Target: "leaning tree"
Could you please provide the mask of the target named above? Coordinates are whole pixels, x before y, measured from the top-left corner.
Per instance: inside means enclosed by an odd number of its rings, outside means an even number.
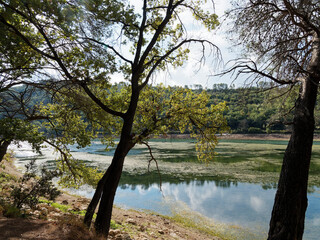
[[[254,77],[268,79],[279,85],[298,85],[300,89],[294,108],[294,118],[292,124],[292,134],[285,153],[270,223],[268,239],[302,239],[304,228],[305,213],[307,208],[307,190],[309,169],[312,149],[314,129],[315,128],[314,113],[320,78],[320,3],[316,0],[269,0],[265,1],[255,0],[248,1],[233,1],[233,9],[229,13],[234,23],[231,34],[236,34],[242,44],[246,46],[249,54],[255,61],[239,60],[230,70],[239,70],[238,74],[245,73],[252,73]]]
[[[187,129],[200,138],[197,148],[200,152],[198,156],[203,159],[205,153],[212,157],[218,131],[227,128],[223,117],[224,105],[207,108],[208,97],[204,94],[196,96],[190,91],[178,89],[151,88],[150,83],[155,73],[170,66],[179,67],[188,59],[189,46],[194,43],[198,43],[203,54],[206,47],[218,54],[217,48],[209,41],[189,34],[183,22],[193,16],[196,21],[212,31],[218,24],[217,16],[211,12],[205,11],[203,8],[212,7],[213,2],[204,0],[191,1],[183,0],[171,0],[159,1],[145,0],[141,1],[141,9],[136,9],[126,1],[91,0],[85,1],[69,0],[43,1],[39,0],[27,1],[18,1],[0,0],[0,27],[26,44],[31,52],[41,56],[41,68],[35,81],[45,88],[58,92],[61,98],[68,105],[73,105],[104,132],[110,134],[118,133],[119,138],[111,164],[99,182],[95,193],[85,216],[85,223],[90,226],[95,209],[100,201],[95,224],[96,231],[108,235],[114,198],[126,155],[137,144],[145,144],[150,134],[165,132],[177,126],[181,130]],[[121,89],[113,89],[110,83],[110,76],[115,73],[121,73],[126,83]],[[205,59],[201,56],[199,64]],[[191,12],[186,18],[186,11]]]

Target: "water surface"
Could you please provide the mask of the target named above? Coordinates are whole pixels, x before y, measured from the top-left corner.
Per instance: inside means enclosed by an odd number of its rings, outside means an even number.
[[[162,174],[162,182],[160,191],[160,181],[156,171],[137,175],[123,174],[115,199],[115,204],[125,208],[132,208],[142,210],[149,210],[160,214],[169,215],[179,214],[194,219],[202,218],[208,225],[212,220],[212,227],[216,227],[227,236],[237,239],[265,239],[271,214],[276,188],[276,182],[260,183],[251,183],[226,179],[215,175],[203,177],[198,177],[196,172],[189,178],[173,175]],[[278,174],[282,157],[287,141],[246,141],[234,140],[228,141],[224,140],[217,149],[220,154],[217,163],[229,164],[230,167],[240,163],[247,165],[255,163],[252,167],[255,171],[263,173],[268,172]],[[161,161],[168,163],[197,162],[192,141],[176,141],[163,142],[155,141],[151,143],[161,166]],[[306,218],[304,240],[315,240],[320,239],[320,188],[316,186],[310,186],[308,195],[309,203]],[[72,146],[72,151],[79,156],[84,153],[90,165],[103,167],[103,159],[111,159],[114,150],[106,152],[104,146],[97,142],[91,146],[84,149],[78,149]],[[137,158],[142,160],[148,158],[147,148],[139,147],[130,152],[128,160]],[[16,155],[20,160],[17,164],[21,166],[28,159],[33,156],[30,150],[21,148]],[[87,185],[77,190],[69,190],[89,198],[93,195],[94,190]],[[53,163],[52,154],[51,157],[39,157],[39,162],[48,164]],[[318,166],[318,158],[314,158],[313,162],[314,166]]]

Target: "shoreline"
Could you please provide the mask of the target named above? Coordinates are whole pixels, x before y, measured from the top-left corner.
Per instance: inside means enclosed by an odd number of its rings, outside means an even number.
[[[71,211],[75,211],[79,212],[85,210],[89,203],[90,199],[63,191],[62,194],[58,196],[55,202],[66,207],[70,208],[67,213],[59,210],[46,203],[39,203],[39,210],[33,211],[39,215],[33,215],[29,218],[9,218],[5,217],[0,213],[0,231],[4,234],[0,239],[33,239],[50,240],[75,239],[79,240],[84,239],[99,239],[90,232],[85,234],[89,236],[83,236],[83,232],[74,239],[74,228],[78,228],[82,223],[82,217],[74,215],[78,223],[74,226],[68,222],[70,217]],[[216,236],[214,230],[200,226],[195,223],[190,224],[190,219],[184,221],[183,217],[178,218],[163,216],[155,213],[130,209],[124,209],[114,205],[112,215],[112,220],[118,227],[115,229],[110,228],[108,240],[114,239],[117,240],[121,239],[126,240],[133,239],[137,240],[152,239],[163,239],[170,240],[179,239],[198,240],[199,238],[205,240],[221,240],[221,238]],[[22,173],[14,164],[15,159],[13,158],[9,161],[2,161],[1,164],[5,168],[0,168],[0,172],[6,173],[17,178],[22,177]],[[46,212],[47,219],[43,219],[42,212]],[[86,228],[79,231],[88,231]],[[102,240],[106,238],[98,238]],[[51,215],[53,212],[53,218]]]
[[[273,133],[269,134],[265,133],[256,133],[258,134],[248,133],[241,134],[237,133],[229,133],[231,134],[227,134],[217,135],[218,139],[222,139],[243,140],[289,140],[291,136],[291,133]],[[190,134],[172,134],[170,135],[162,136],[151,138],[152,139],[191,139],[189,135]],[[314,134],[314,140],[320,140],[320,134]]]

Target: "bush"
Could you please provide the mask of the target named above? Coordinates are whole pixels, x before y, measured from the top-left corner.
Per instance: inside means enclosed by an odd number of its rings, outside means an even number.
[[[262,129],[255,127],[249,127],[248,129],[248,133],[263,133],[264,131]]]
[[[50,200],[53,200],[62,193],[53,185],[52,180],[55,177],[59,176],[59,173],[56,171],[50,171],[44,168],[41,169],[41,174],[39,178],[36,174],[37,167],[35,164],[35,160],[31,160],[29,164],[26,165],[26,171],[22,178],[19,181],[19,185],[13,189],[11,193],[11,198],[13,196],[14,206],[20,209],[24,205],[28,206],[33,209],[39,202],[39,197],[44,197]]]
[[[4,213],[2,214],[6,217],[10,218],[14,218],[21,217],[23,215],[20,209],[14,206],[7,206],[7,208],[4,208]]]

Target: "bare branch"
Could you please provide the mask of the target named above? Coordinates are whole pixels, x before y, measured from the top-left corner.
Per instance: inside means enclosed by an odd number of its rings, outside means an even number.
[[[203,45],[206,43],[215,48],[216,48],[219,53],[219,51],[218,47],[211,42],[207,40],[193,39],[188,39],[181,41],[179,44],[173,47],[169,50],[163,55],[158,57],[154,56],[147,64],[146,62],[146,66],[151,65],[154,61],[154,65],[153,65],[145,79],[145,81],[140,85],[140,89],[144,88],[147,84],[148,84],[149,80],[156,69],[161,63],[173,53],[181,47],[186,44],[193,42],[197,43],[201,43]],[[201,61],[204,59],[202,58],[200,61]]]
[[[241,74],[255,73],[259,75],[267,78],[277,83],[282,85],[293,84],[299,81],[297,80],[281,80],[269,74],[258,69],[257,65],[254,61],[250,60],[242,59],[238,59],[233,61],[237,62],[235,64],[235,65],[223,72],[215,75],[215,76],[219,76],[224,75],[228,73],[233,73],[237,72],[236,77],[234,78],[239,78],[237,77]],[[249,65],[251,64],[254,66],[253,67]]]
[[[156,165],[157,170],[159,177],[159,187],[161,192],[162,190],[162,182],[161,175],[157,160],[154,157],[152,151],[152,149],[148,143],[144,141],[140,142],[143,144],[148,148],[150,156],[151,157],[149,161],[148,159],[148,173],[149,171],[151,162],[154,161]]]
[[[68,152],[67,152],[61,148],[56,144],[48,140],[44,140],[44,142],[48,143],[50,145],[60,152],[62,160],[62,162],[66,164],[73,177],[75,181],[77,180],[77,176],[82,177],[82,175],[78,173],[76,173],[71,165],[70,161],[69,160]],[[67,149],[66,147],[65,149]]]

